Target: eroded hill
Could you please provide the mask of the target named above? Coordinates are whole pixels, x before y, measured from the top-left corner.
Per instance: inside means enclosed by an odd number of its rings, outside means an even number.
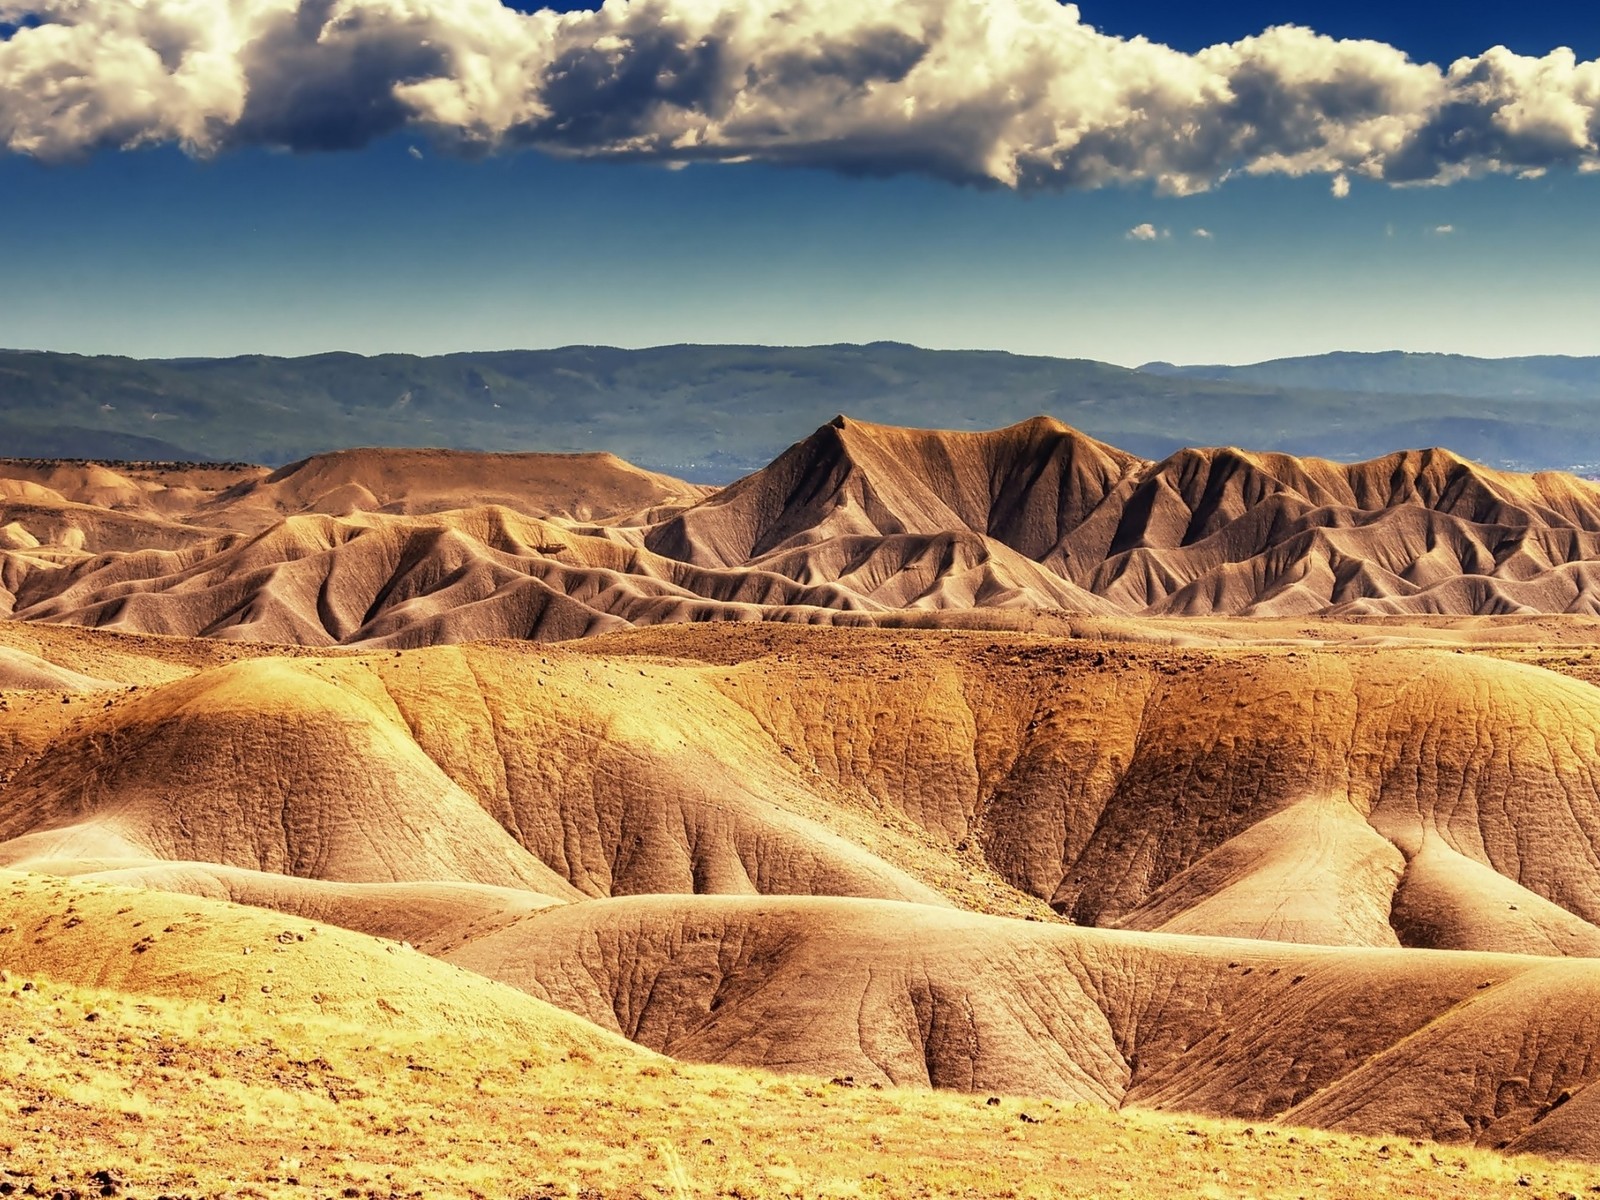
[[[1158,1198],[1206,1195],[1219,1181],[1268,1200],[1290,1200],[1313,1186],[1328,1195],[1406,1194],[1419,1197],[1579,1195],[1595,1177],[1587,1167],[1392,1138],[1381,1140],[1021,1097],[873,1087],[664,1060],[536,1000],[388,942],[250,909],[87,882],[3,875],[0,884],[6,922],[49,935],[0,933],[8,969],[0,984],[0,1150],[13,1194],[342,1196],[665,1195],[837,1197],[862,1190],[897,1198],[1008,1194],[1026,1200],[1100,1196],[1121,1190]]]
[[[1594,1157],[1589,1111],[1600,1057],[1591,1012],[1600,992],[1600,691],[1577,678],[1459,646],[1157,645],[981,632],[670,625],[560,647],[501,643],[323,655],[7,623],[0,630],[24,670],[0,699],[0,862],[14,869],[244,904],[409,943],[675,1057],[890,1083],[1024,1094]]]
[[[358,451],[322,456],[277,471],[135,470],[80,464],[0,464],[0,607],[15,618],[135,631],[318,646],[412,647],[495,637],[565,640],[632,627],[713,620],[853,625],[1031,628],[1084,616],[1410,617],[1600,613],[1600,486],[1567,475],[1507,475],[1439,450],[1402,452],[1355,465],[1233,450],[1184,450],[1156,463],[1118,451],[1043,417],[987,434],[896,429],[839,418],[747,478],[716,492],[638,470],[608,455],[484,455],[429,451]]]
[[[1567,476],[1507,476],[1435,450],[1351,465],[1211,449],[1145,461],[1041,418],[995,433],[943,434],[837,420],[736,485],[712,492],[601,457],[350,451],[283,468],[0,463],[0,746],[0,868],[0,984],[32,1042],[1,1033],[9,1114],[95,1143],[109,1103],[92,1079],[148,1086],[97,1031],[76,1035],[99,1074],[62,1082],[69,1013],[88,1006],[137,1038],[192,1036],[191,1061],[214,1070],[218,1037],[258,1094],[310,1077],[309,1058],[261,1051],[274,1038],[333,1038],[347,1053],[334,1104],[354,1072],[386,1061],[358,1031],[381,1028],[412,1056],[439,1030],[484,1039],[554,1082],[543,1089],[436,1053],[420,1072],[557,1114],[586,1077],[654,1100],[651,1129],[679,1131],[696,1087],[731,1088],[797,1138],[823,1096],[852,1095],[852,1128],[905,1128],[913,1110],[997,1137],[986,1102],[907,1100],[899,1087],[1024,1096],[1053,1122],[1073,1104],[1176,1112],[1599,1161],[1600,1035],[1600,633],[1591,574],[1600,558],[1600,489]],[[638,1190],[660,1170],[718,1171],[694,1148],[577,1174]],[[667,1063],[625,1042],[682,1060],[811,1076],[793,1085]],[[471,1166],[446,1154],[423,1186],[471,1190]],[[294,1122],[272,1120],[259,1137],[287,1161]],[[908,1141],[865,1161],[943,1163]],[[36,1018],[16,976],[60,990]],[[1053,1131],[1036,1161],[1079,1176]],[[761,1150],[760,1187],[784,1189],[783,1165]],[[1129,1154],[1167,1143],[1143,1115]],[[1388,1182],[1359,1142],[1328,1142]],[[967,1166],[945,1178],[982,1192]]]

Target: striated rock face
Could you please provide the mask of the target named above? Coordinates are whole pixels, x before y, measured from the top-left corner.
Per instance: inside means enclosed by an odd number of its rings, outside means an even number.
[[[278,471],[115,471],[101,467],[0,464],[0,608],[21,619],[303,645],[417,646],[503,636],[564,640],[638,625],[713,620],[856,624],[1016,625],[1029,614],[1298,616],[1600,614],[1600,486],[1565,475],[1506,475],[1438,450],[1404,452],[1356,465],[1229,450],[1184,450],[1158,463],[1135,458],[1043,417],[991,433],[953,433],[875,426],[840,417],[748,478],[716,492],[638,470],[609,455],[490,455],[437,451],[362,450],[320,456]]]

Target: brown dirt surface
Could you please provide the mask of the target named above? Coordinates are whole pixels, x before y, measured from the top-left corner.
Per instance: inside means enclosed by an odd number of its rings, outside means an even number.
[[[562,1195],[1040,1195],[1581,1194],[1600,1177],[1491,1151],[1595,1162],[1600,1025],[1600,619],[1583,600],[1508,606],[1451,601],[1485,587],[1525,597],[1587,571],[1591,493],[1563,478],[1500,476],[1438,453],[1346,466],[1216,451],[1147,464],[1042,420],[987,436],[927,434],[840,421],[747,480],[709,496],[611,460],[520,457],[486,490],[484,456],[359,452],[266,472],[74,463],[0,469],[0,582],[18,618],[0,627],[0,1131],[0,1167],[81,1190],[102,1166],[132,1192],[215,1195],[234,1163],[258,1190],[503,1195],[511,1178]],[[201,1123],[245,1103],[270,1114],[230,1160],[126,1095],[175,1087]],[[471,1150],[519,1119],[552,1149]],[[162,1137],[188,1146],[188,1176],[163,1166]],[[343,1054],[329,1094],[312,1044]],[[1373,565],[1416,552],[1396,585]],[[47,1125],[74,1162],[37,1151]]]
[[[680,1063],[655,1057],[570,1015],[398,945],[258,910],[97,884],[10,875],[0,880],[11,929],[0,935],[9,965],[0,976],[0,1173],[11,1194],[157,1196],[533,1196],[884,1197],[1263,1197],[1580,1197],[1600,1188],[1594,1169],[1523,1154],[1513,1158],[1396,1135],[1374,1138],[1009,1094],[911,1091],[844,1074],[829,1079]],[[1572,1113],[1585,1137],[1580,1092],[1534,1126],[1554,1130]]]
[[[31,645],[105,670],[99,689],[9,692],[0,721],[13,746],[0,801],[0,859],[21,868],[248,904],[410,942],[678,1057],[915,1085],[1012,1092],[1584,1155],[1591,1150],[1574,1106],[1590,1086],[1600,907],[1595,756],[1600,690],[1507,656],[1516,646],[1149,644],[974,632],[731,626],[666,626],[563,648],[506,642],[379,654],[190,653],[195,643],[60,630]]]
[[[143,632],[310,645],[416,646],[502,637],[566,640],[644,625],[715,620],[1065,632],[1077,623],[1113,631],[1125,619],[1247,617],[1290,625],[1326,617],[1332,637],[1395,639],[1430,629],[1467,639],[1483,632],[1464,621],[1521,617],[1520,638],[1539,617],[1600,618],[1600,485],[1565,475],[1501,473],[1438,450],[1408,451],[1353,465],[1228,449],[1185,450],[1157,463],[1133,457],[1043,417],[989,433],[950,433],[875,426],[839,417],[749,477],[715,491],[643,471],[609,455],[498,455],[426,450],[355,450],[323,455],[268,473],[0,462],[0,611],[23,619]],[[1204,623],[1136,634],[1186,639],[1231,636]]]

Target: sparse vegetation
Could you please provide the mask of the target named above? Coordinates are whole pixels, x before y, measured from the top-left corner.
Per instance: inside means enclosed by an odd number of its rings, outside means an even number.
[[[513,1040],[374,1031],[305,1015],[270,1019],[258,1011],[12,979],[0,986],[0,1178],[28,1195],[213,1196],[664,1198],[887,1198],[1204,1197],[1317,1198],[1512,1196],[1549,1200],[1600,1194],[1600,1172],[1528,1157],[1512,1158],[1401,1138],[1351,1139],[1321,1133],[1023,1099],[862,1088],[824,1080],[578,1053],[552,1059],[531,1057]]]

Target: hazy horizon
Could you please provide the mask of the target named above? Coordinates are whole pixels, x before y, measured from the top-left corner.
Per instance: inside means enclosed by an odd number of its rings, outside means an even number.
[[[1600,358],[1600,351],[1588,353],[1557,351],[1510,355],[1492,355],[1390,346],[1370,350],[1339,347],[1318,351],[1247,360],[1180,360],[1153,358],[1128,363],[1090,356],[1034,353],[997,346],[967,345],[929,345],[889,338],[825,342],[735,342],[696,340],[634,344],[588,341],[543,345],[468,346],[425,353],[402,349],[362,351],[339,345],[290,353],[248,349],[219,354],[184,353],[148,355],[106,350],[82,350],[45,346],[0,345],[0,353],[125,358],[134,361],[207,361],[245,358],[294,359],[347,355],[368,359],[392,356],[427,358],[524,353],[550,353],[586,349],[642,353],[677,348],[805,350],[846,347],[901,346],[918,350],[964,354],[997,354],[1064,361],[1083,361],[1135,371],[1149,367],[1168,366],[1184,368],[1243,368],[1296,360],[1341,357],[1386,357],[1401,356],[1456,359],[1484,362],[1509,362],[1534,359],[1560,359],[1583,360]]]

